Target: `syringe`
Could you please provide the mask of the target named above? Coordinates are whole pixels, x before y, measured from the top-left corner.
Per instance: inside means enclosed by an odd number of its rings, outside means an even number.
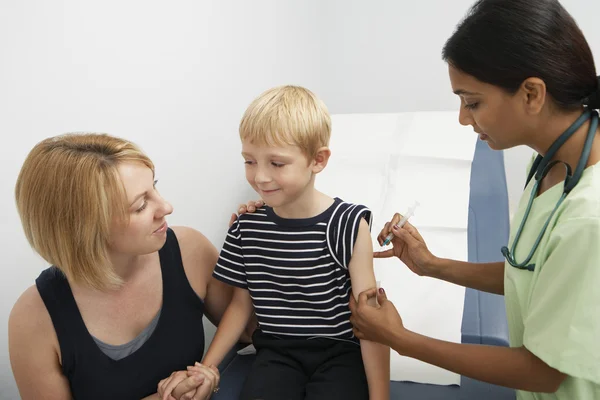
[[[413,216],[415,210],[420,204],[419,202],[415,201],[415,202],[408,210],[403,216],[396,226],[399,228],[402,228],[409,218]],[[383,242],[382,247],[386,246],[390,243],[394,236],[393,232],[390,232]]]

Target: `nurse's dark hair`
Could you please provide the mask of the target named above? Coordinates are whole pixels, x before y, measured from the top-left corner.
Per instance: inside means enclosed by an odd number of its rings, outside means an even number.
[[[557,0],[479,0],[472,7],[443,47],[442,58],[451,65],[483,82],[498,86],[513,94],[517,91],[525,79],[535,77],[542,79],[546,84],[547,92],[561,109],[569,110],[577,108],[584,104],[594,108],[600,108],[600,83],[597,77],[593,56],[585,37],[572,17]]]

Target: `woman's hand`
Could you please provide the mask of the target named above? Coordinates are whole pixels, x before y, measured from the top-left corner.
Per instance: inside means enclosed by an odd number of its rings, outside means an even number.
[[[204,376],[204,381],[201,386],[196,389],[195,393],[190,392],[186,393],[182,396],[178,397],[176,392],[178,388],[174,391],[176,399],[187,400],[205,400],[210,399],[211,396],[219,390],[220,376],[218,369],[214,366],[208,367],[200,363],[196,362],[195,365],[187,368],[189,378],[190,377],[199,376]],[[185,388],[183,388],[181,392],[184,392]]]
[[[247,204],[240,204],[238,208],[238,214],[233,213],[231,216],[229,223],[230,228],[237,218],[237,216],[242,214],[255,212],[256,210],[264,205],[265,205],[264,201],[260,200],[256,201],[250,201],[249,200]]]
[[[174,371],[169,377],[162,380],[158,383],[157,394],[161,400],[175,400],[175,398],[172,394],[175,388],[179,386],[184,381],[187,388],[188,388],[187,392],[193,390],[195,391],[204,381],[204,376],[200,375],[196,375],[192,377],[189,376],[187,371]]]
[[[219,372],[217,368],[213,366],[207,367],[197,362],[194,366],[187,368],[187,371],[177,371],[171,374],[171,376],[159,382],[157,393],[161,400],[208,400],[218,389],[220,378]]]
[[[392,241],[393,248],[380,252],[374,252],[373,258],[388,258],[394,256],[398,258],[412,271],[418,275],[423,276],[429,276],[431,275],[436,258],[428,249],[425,242],[416,228],[407,222],[402,228],[398,228],[396,224],[403,218],[400,214],[396,213],[391,221],[387,222],[377,238],[380,245],[383,245],[383,243],[390,232],[394,234]]]
[[[380,343],[395,348],[397,343],[395,343],[405,330],[402,320],[393,303],[388,300],[383,289],[372,288],[360,293],[357,301],[351,295],[349,305],[351,313],[350,322],[352,323],[354,335],[359,339],[363,339]],[[378,305],[376,306],[369,305],[369,299],[376,297]]]

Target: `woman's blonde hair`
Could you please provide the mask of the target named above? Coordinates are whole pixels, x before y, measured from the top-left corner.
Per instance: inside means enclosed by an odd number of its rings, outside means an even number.
[[[100,290],[118,286],[123,282],[114,271],[108,255],[110,229],[115,220],[127,223],[128,218],[126,194],[117,169],[119,164],[125,162],[140,162],[154,171],[154,164],[136,145],[128,141],[104,134],[66,134],[46,139],[36,145],[28,155],[20,171],[15,189],[16,203],[25,234],[32,248],[48,262],[59,268],[71,280]]]
[[[297,145],[309,159],[315,157],[319,148],[328,146],[331,133],[331,119],[326,106],[316,95],[309,90],[299,86],[280,86],[268,90],[255,99],[248,107],[241,121],[239,131],[241,139],[268,146]]]

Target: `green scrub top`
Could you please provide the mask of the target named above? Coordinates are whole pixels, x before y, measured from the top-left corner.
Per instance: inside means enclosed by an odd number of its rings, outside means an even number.
[[[600,399],[600,163],[585,169],[580,181],[557,210],[546,231],[532,260],[536,267],[534,271],[521,270],[505,264],[504,291],[511,347],[525,347],[550,366],[568,375],[557,392],[552,394],[517,391],[517,400],[539,399],[584,400]],[[547,218],[553,210],[563,191],[562,182],[547,190],[535,199],[517,247],[513,250],[514,237],[523,217],[533,186],[533,178],[526,187],[512,221],[509,246],[517,262],[522,262],[530,252]]]

